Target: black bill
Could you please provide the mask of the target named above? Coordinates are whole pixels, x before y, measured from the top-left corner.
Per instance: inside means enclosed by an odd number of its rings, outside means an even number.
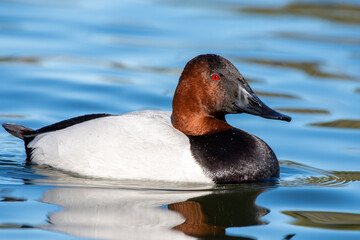
[[[233,103],[233,107],[238,113],[242,113],[242,112],[251,114],[263,117],[264,118],[281,120],[290,122],[291,121],[291,117],[276,111],[272,109],[262,102],[251,89],[246,83],[245,87],[244,85],[240,83],[239,86],[239,97],[237,101]]]

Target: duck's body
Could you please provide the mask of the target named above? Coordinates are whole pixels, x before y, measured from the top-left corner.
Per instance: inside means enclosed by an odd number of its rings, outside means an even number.
[[[185,68],[174,96],[173,112],[157,111],[136,112],[119,115],[98,114],[82,116],[51,125],[35,131],[15,124],[4,124],[5,129],[12,134],[24,140],[28,159],[36,164],[45,164],[60,169],[91,177],[126,179],[145,179],[171,181],[230,183],[261,180],[279,177],[279,168],[277,158],[269,146],[259,138],[229,125],[224,118],[226,113],[247,112],[269,118],[290,120],[288,117],[270,109],[257,98],[235,67],[225,59],[216,55],[201,55],[189,62]]]
[[[27,145],[30,159],[35,163],[49,165],[56,168],[91,177],[127,179],[147,179],[168,181],[211,182],[210,178],[205,175],[200,166],[193,158],[190,152],[189,139],[182,133],[173,127],[170,120],[172,112],[162,111],[145,111],[141,112],[134,112],[121,115],[101,115],[97,118],[85,121],[76,122],[71,126],[56,131],[57,126],[53,125],[50,131],[35,136]]]

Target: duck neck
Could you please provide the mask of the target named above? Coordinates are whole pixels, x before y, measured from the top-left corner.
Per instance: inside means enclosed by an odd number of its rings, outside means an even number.
[[[173,104],[172,121],[173,127],[177,129],[187,135],[194,136],[205,135],[219,132],[227,130],[234,128],[226,122],[225,118],[225,114],[211,114],[205,111],[207,109],[202,108],[200,104],[195,104],[187,105],[187,103],[178,99],[189,99],[187,98],[178,98],[175,93]]]
[[[182,115],[184,114],[179,115],[173,111],[172,117],[172,121],[173,127],[177,129],[187,135],[192,136],[198,136],[210,134],[232,129],[233,127],[228,124],[225,120],[221,120],[210,115],[209,116],[193,115]]]

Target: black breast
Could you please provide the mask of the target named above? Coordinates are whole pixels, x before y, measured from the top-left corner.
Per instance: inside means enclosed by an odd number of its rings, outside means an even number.
[[[275,178],[279,176],[279,167],[277,158],[269,146],[260,139],[244,131],[235,128],[222,132],[200,136],[188,136],[190,140],[192,154],[208,176],[216,183],[234,183],[254,181],[265,180],[271,178]]]

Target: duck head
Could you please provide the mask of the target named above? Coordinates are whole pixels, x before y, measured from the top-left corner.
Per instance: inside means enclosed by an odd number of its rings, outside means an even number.
[[[228,124],[225,119],[225,114],[248,113],[270,119],[275,119],[287,121],[291,121],[291,117],[278,112],[265,105],[254,93],[244,78],[232,63],[226,59],[220,56],[212,54],[207,54],[198,56],[188,62],[182,73],[173,98],[173,115],[172,113],[173,126],[184,133],[192,136],[209,134],[234,128]]]

